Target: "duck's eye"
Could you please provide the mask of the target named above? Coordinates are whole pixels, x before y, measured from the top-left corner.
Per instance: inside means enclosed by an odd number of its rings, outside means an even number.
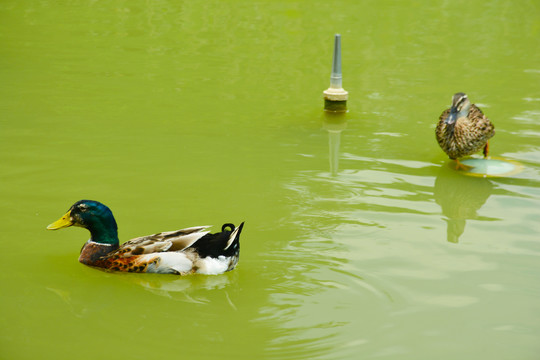
[[[79,207],[80,211],[84,212],[88,210],[88,209],[87,205],[83,204],[80,204]]]

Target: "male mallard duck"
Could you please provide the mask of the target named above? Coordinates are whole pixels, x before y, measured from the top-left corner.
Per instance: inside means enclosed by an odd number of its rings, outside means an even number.
[[[488,140],[495,135],[494,126],[476,105],[471,104],[466,94],[462,93],[457,93],[453,96],[451,108],[447,109],[441,114],[436,129],[436,137],[440,146],[452,160],[456,160],[458,168],[464,166],[459,162],[459,158],[473,154],[483,148],[484,157],[488,156],[489,147]]]
[[[79,260],[83,264],[115,271],[160,273],[184,275],[193,273],[210,274],[220,274],[233,269],[237,264],[239,257],[239,238],[244,222],[238,228],[231,224],[224,224],[220,233],[211,234],[206,230],[209,226],[194,227],[135,238],[119,245],[117,225],[111,210],[100,202],[88,200],[82,200],[75,203],[63,217],[48,226],[48,230],[55,230],[74,225],[88,229],[91,233],[91,237],[82,248]]]

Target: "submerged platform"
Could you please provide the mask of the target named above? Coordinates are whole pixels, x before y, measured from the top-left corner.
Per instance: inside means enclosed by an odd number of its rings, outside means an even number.
[[[460,169],[459,171],[464,174],[469,176],[484,177],[505,177],[517,174],[523,170],[523,165],[515,161],[501,158],[477,159],[479,158],[469,158],[467,159],[460,160],[461,163],[472,168],[465,170]]]

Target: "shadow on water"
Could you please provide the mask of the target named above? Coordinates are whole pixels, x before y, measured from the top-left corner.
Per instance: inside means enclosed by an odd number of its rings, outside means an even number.
[[[436,202],[441,208],[447,224],[447,242],[458,243],[460,236],[464,233],[467,220],[500,220],[479,216],[477,213],[494,191],[494,186],[492,182],[485,178],[475,178],[462,175],[458,173],[450,167],[453,163],[442,166],[435,180],[434,187],[434,197]]]

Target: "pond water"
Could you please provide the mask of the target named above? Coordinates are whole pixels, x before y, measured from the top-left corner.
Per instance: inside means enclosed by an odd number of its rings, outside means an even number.
[[[186,358],[295,359],[534,359],[540,358],[540,4],[536,1],[505,2],[435,1],[121,1],[2,1],[0,5],[0,181],[3,261],[1,305],[0,359]],[[225,275],[180,277],[164,275],[107,273],[78,264],[78,253],[88,234],[85,229],[44,230],[78,199],[94,199],[109,205],[118,220],[121,242],[141,235],[191,226],[245,221],[239,266]],[[491,155],[523,164],[521,173],[501,178],[472,178],[457,173],[435,140],[434,129],[439,116],[459,90],[467,93],[495,124],[497,133],[490,143]],[[322,91],[328,87],[334,33],[342,33],[344,88],[350,92],[349,113],[338,117],[322,113]]]

